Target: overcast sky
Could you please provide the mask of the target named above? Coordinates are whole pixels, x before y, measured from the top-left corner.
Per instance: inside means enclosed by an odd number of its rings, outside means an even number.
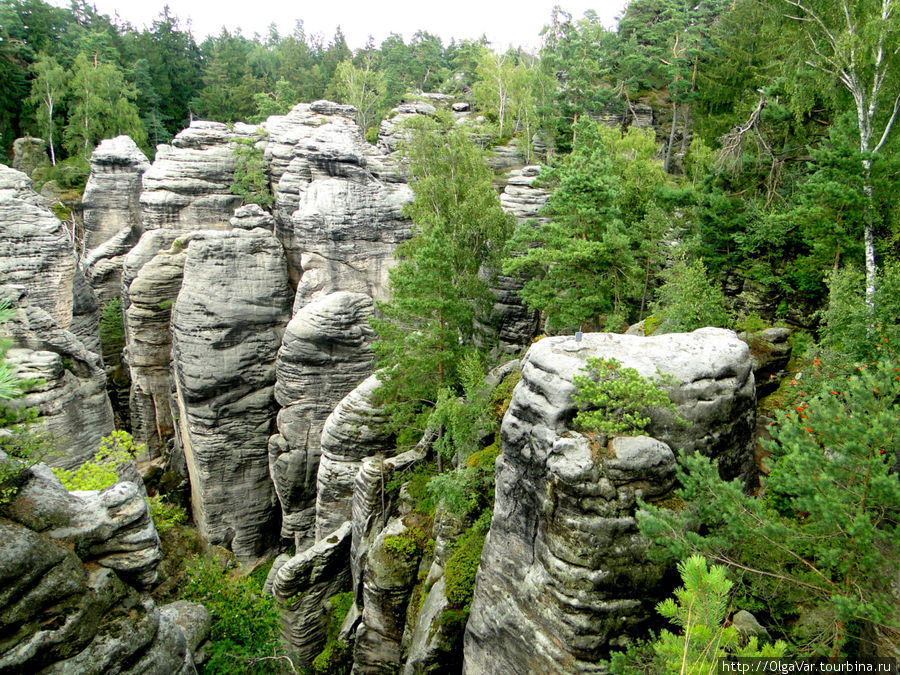
[[[183,24],[190,18],[193,33],[198,42],[209,34],[218,34],[223,25],[232,30],[239,28],[245,36],[266,35],[270,24],[275,23],[282,35],[290,34],[297,19],[303,19],[307,34],[321,33],[327,43],[340,24],[350,48],[355,49],[364,45],[369,35],[373,35],[377,46],[391,32],[400,33],[408,40],[416,30],[422,29],[440,36],[446,44],[452,38],[478,38],[484,32],[495,49],[504,49],[510,45],[537,48],[540,42],[539,32],[549,21],[553,6],[557,4],[576,18],[581,18],[585,10],[593,8],[606,26],[615,26],[615,16],[619,16],[627,0],[385,0],[380,2],[376,0],[255,0],[248,2],[225,0],[93,0],[99,11],[110,16],[118,15],[138,28],[149,26],[166,3]],[[67,8],[69,0],[52,0],[52,4]]]

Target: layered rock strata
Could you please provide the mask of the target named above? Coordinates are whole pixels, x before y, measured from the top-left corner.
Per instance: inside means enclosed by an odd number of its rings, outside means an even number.
[[[316,538],[320,539],[342,522],[352,518],[352,502],[354,481],[364,458],[378,454],[389,456],[396,447],[394,436],[388,429],[389,419],[380,407],[374,403],[374,397],[379,385],[378,374],[373,374],[342,399],[325,421],[321,435],[321,454],[317,477],[316,510]]]
[[[101,438],[114,430],[113,413],[106,390],[106,377],[99,355],[88,350],[76,336],[60,328],[49,314],[40,308],[26,304],[28,298],[18,297],[7,290],[0,293],[17,307],[17,313],[4,327],[13,344],[7,353],[7,361],[16,368],[18,377],[30,381],[26,394],[17,403],[24,408],[37,408],[40,423],[55,445],[56,453],[45,459],[53,465],[72,469],[91,458],[98,449]]]
[[[689,333],[647,337],[589,333],[580,343],[565,337],[543,339],[530,349],[502,427],[502,453],[497,462],[495,511],[481,560],[465,640],[465,673],[601,672],[600,661],[634,629],[654,614],[654,603],[667,589],[659,588],[664,571],[645,559],[646,543],[637,531],[634,515],[637,497],[649,500],[665,496],[674,484],[674,452],[698,451],[717,460],[722,476],[747,478],[752,470],[752,430],[756,403],[748,347],[730,331],[708,328]],[[647,437],[617,438],[603,447],[600,439],[572,431],[574,377],[591,357],[612,357],[654,379],[661,371],[674,379],[665,385],[680,415],[691,424],[678,425],[669,412],[653,410]]]
[[[172,356],[176,386],[178,423],[191,483],[193,515],[202,535],[210,543],[228,545],[241,561],[261,555],[273,537],[272,529],[277,520],[272,482],[269,476],[267,444],[274,423],[275,358],[290,311],[291,296],[283,252],[270,233],[258,229],[195,233],[187,247],[182,286],[172,311]]]
[[[330,597],[347,589],[350,583],[349,570],[349,560],[351,536],[351,524],[345,521],[341,526],[321,539],[313,546],[283,562],[274,573],[270,575],[272,592],[281,608],[282,634],[285,642],[300,664],[309,664],[322,649],[326,638],[327,614],[325,610],[326,602]]]
[[[234,139],[250,139],[261,143],[261,137],[255,126],[238,123],[231,129],[219,122],[193,121],[190,127],[177,134],[170,145],[158,145],[154,164],[143,175],[143,190],[140,196],[144,230],[164,228],[181,229],[225,228],[235,210],[242,202],[242,197],[231,192],[235,171]]]
[[[367,294],[340,292],[326,295],[302,308],[287,325],[275,366],[276,377],[275,396],[282,409],[278,413],[278,431],[269,442],[270,469],[283,513],[282,536],[294,538],[298,551],[314,542],[316,524],[316,478],[319,467],[320,441],[325,422],[337,404],[372,371],[372,331],[368,322],[374,311],[373,301]]]
[[[133,484],[124,482],[100,492],[68,493],[45,465],[27,468],[19,492],[5,508],[5,518],[0,519],[0,632],[5,636],[0,645],[0,673],[38,672],[109,673],[180,675],[196,674],[191,647],[204,639],[203,623],[208,633],[209,615],[202,606],[189,603],[198,628],[191,636],[191,645],[170,611],[158,607],[127,582],[148,583],[153,579],[159,556],[158,539],[145,502]]]
[[[62,224],[48,209],[36,204],[40,198],[30,191],[30,180],[25,175],[0,166],[6,172],[7,183],[19,186],[7,191],[0,189],[0,284],[20,286],[27,291],[29,303],[45,310],[61,329],[68,329],[72,320],[73,302],[73,284],[76,263],[72,244]]]

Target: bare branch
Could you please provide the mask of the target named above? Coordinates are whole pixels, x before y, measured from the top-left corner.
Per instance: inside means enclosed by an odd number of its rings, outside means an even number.
[[[899,94],[894,103],[892,113],[886,125],[880,140],[872,151],[872,154],[877,153],[885,143],[888,137],[900,111],[900,96]]]

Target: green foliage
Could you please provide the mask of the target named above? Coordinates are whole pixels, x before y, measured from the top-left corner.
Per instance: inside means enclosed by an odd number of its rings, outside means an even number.
[[[877,280],[874,309],[865,305],[864,274],[858,268],[846,268],[832,275],[829,286],[830,290],[828,305],[821,313],[823,323],[820,343],[829,359],[847,361],[869,361],[885,351],[896,353],[900,345],[900,273],[900,264],[891,261],[882,268]]]
[[[98,329],[104,358],[105,361],[114,363],[119,361],[125,344],[124,314],[121,299],[113,298],[104,305],[102,310]]]
[[[340,629],[353,604],[353,593],[348,591],[331,597],[328,601],[329,620],[327,628],[327,640],[322,652],[312,660],[312,672],[316,674],[329,675],[348,675],[352,665],[352,656],[347,645],[338,639]]]
[[[410,559],[414,558],[419,550],[415,538],[410,535],[405,531],[402,535],[390,535],[385,538],[383,549],[385,553],[392,557],[404,559]]]
[[[365,134],[371,127],[377,126],[377,122],[383,108],[383,103],[386,92],[386,83],[384,74],[375,70],[372,58],[364,59],[364,67],[360,68],[354,65],[352,61],[348,60],[338,65],[334,77],[334,86],[342,102],[355,106],[357,110],[355,120]]]
[[[7,432],[0,437],[0,451],[6,453],[6,457],[0,461],[0,505],[9,502],[16,493],[27,468],[41,461],[55,451],[55,442],[46,432],[32,428],[38,416],[38,409],[15,407],[8,405],[0,405],[0,428]]]
[[[419,115],[410,129],[412,136],[406,152],[410,162],[411,184],[416,199],[405,209],[414,222],[414,237],[397,247],[401,262],[390,271],[391,301],[377,305],[380,317],[371,321],[379,338],[374,347],[382,384],[379,391],[389,407],[401,443],[416,440],[442,389],[458,390],[461,385],[460,365],[476,334],[475,317],[486,312],[492,299],[487,281],[479,272],[483,266],[494,269],[512,222],[503,211],[482,154],[463,131],[446,118],[440,122]]]
[[[655,382],[644,377],[634,368],[623,368],[618,360],[592,357],[587,360],[583,374],[577,374],[572,378],[577,390],[572,400],[582,408],[573,421],[576,426],[587,431],[595,431],[608,436],[623,434],[628,435],[640,434],[652,420],[646,414],[649,408],[666,410],[674,417],[675,421],[683,423],[669,397],[668,393]]]
[[[740,593],[767,611],[789,633],[798,652],[839,655],[861,620],[896,631],[899,627],[890,575],[900,564],[900,532],[893,514],[900,499],[900,485],[892,471],[898,457],[896,421],[900,412],[900,380],[895,362],[884,360],[828,381],[819,396],[801,396],[802,401],[790,412],[783,411],[771,428],[771,469],[760,499],[747,496],[738,482],[722,482],[714,464],[701,456],[684,456],[678,477],[684,487],[677,493],[691,506],[679,512],[666,512],[651,506],[638,518],[642,532],[676,559],[697,552],[739,571]]]
[[[440,619],[440,623],[448,633],[465,626],[474,592],[475,580],[485,540],[490,524],[490,512],[485,512],[455,543],[453,551],[445,566],[444,573],[444,591],[448,604]]]
[[[100,490],[111,486],[118,482],[118,470],[120,466],[134,460],[137,455],[145,451],[143,444],[135,445],[131,436],[127,431],[115,431],[101,439],[99,450],[92,458],[77,469],[71,470],[60,468],[53,468],[54,472],[66,488],[71,491]]]
[[[188,521],[188,516],[186,510],[182,507],[166,500],[160,495],[155,495],[148,498],[149,510],[157,531],[161,535],[178,527],[185,525]]]
[[[726,567],[716,565],[708,567],[703,556],[695,555],[677,564],[684,586],[675,591],[675,596],[657,604],[657,612],[681,629],[680,635],[663,629],[654,647],[665,672],[697,674],[713,672],[717,666],[717,659],[728,656],[749,657],[779,657],[784,655],[787,645],[780,641],[773,645],[760,648],[756,637],[751,637],[747,646],[740,647],[738,632],[733,626],[723,627],[728,607],[728,596],[733,584],[728,580]]]
[[[279,636],[280,620],[274,598],[263,593],[261,579],[238,576],[223,567],[215,557],[207,554],[196,558],[188,570],[188,580],[184,588],[183,599],[203,603],[211,613],[212,621],[209,646],[205,650],[209,660],[203,664],[203,672],[221,674],[272,673],[276,665],[275,661],[252,661],[256,659],[281,655]]]
[[[660,291],[655,311],[662,316],[662,322],[656,333],[689,332],[705,326],[730,327],[732,320],[730,313],[725,309],[725,297],[721,290],[708,279],[705,265],[700,259],[689,263],[683,259],[678,259],[674,265],[663,273],[665,282]]]
[[[265,122],[271,115],[283,115],[289,112],[295,104],[299,101],[299,97],[294,87],[287,80],[281,79],[276,82],[274,93],[260,93],[254,94],[254,100],[259,114],[249,120],[254,123]]]
[[[620,328],[623,321],[638,313],[645,303],[647,287],[661,259],[660,245],[663,235],[674,226],[663,209],[663,188],[667,181],[656,157],[657,149],[653,135],[633,128],[624,134],[583,117],[574,127],[575,139],[572,153],[557,167],[542,171],[542,180],[554,188],[544,212],[551,219],[548,224],[520,226],[510,242],[509,255],[503,262],[503,273],[522,276],[525,280],[520,296],[531,307],[542,311],[552,329],[582,326]]]
[[[263,150],[253,139],[245,138],[235,138],[233,152],[235,163],[234,180],[231,186],[231,192],[242,197],[246,204],[257,204],[265,208],[271,207],[274,202],[274,197],[270,190]]]

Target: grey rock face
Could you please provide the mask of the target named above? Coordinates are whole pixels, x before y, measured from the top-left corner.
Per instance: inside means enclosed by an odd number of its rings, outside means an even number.
[[[271,232],[274,227],[274,220],[273,216],[265,211],[258,204],[248,204],[237,209],[230,221],[231,228],[238,229],[251,230],[257,228],[262,228]]]
[[[159,557],[158,539],[144,501],[133,484],[123,483],[98,493],[68,493],[46,466],[38,465],[28,470],[27,480],[0,520],[0,630],[6,637],[0,647],[0,672],[95,673],[148,673],[189,675],[196,672],[191,653],[181,629],[118,575],[148,581]]]
[[[419,612],[403,670],[404,675],[422,675],[428,673],[441,673],[452,672],[453,667],[458,668],[461,654],[453,649],[457,644],[448,644],[440,623],[441,613],[449,606],[445,594],[445,584],[442,576],[431,587]]]
[[[30,204],[44,209],[49,208],[49,202],[43,197],[37,194],[33,189],[32,180],[27,174],[13,168],[0,164],[0,199],[7,198],[11,198],[20,199]]]
[[[505,169],[524,165],[526,160],[518,146],[517,141],[514,139],[505,144],[496,146],[490,152],[487,157],[487,164],[495,171],[499,171]]]
[[[31,176],[35,168],[48,161],[46,142],[40,138],[27,136],[15,139],[13,143],[13,157],[12,168]]]
[[[465,639],[465,673],[596,672],[600,660],[629,632],[652,615],[664,570],[647,562],[634,517],[637,496],[650,500],[664,496],[674,485],[674,450],[698,451],[717,460],[723,475],[747,477],[752,469],[752,429],[755,400],[748,348],[731,331],[709,329],[646,338],[607,334],[588,334],[580,344],[564,337],[543,339],[529,350],[502,429],[503,452],[497,462],[495,516],[484,548]],[[574,414],[572,378],[591,356],[613,357],[650,378],[659,370],[674,377],[675,385],[668,388],[680,415],[693,423],[679,428],[665,411],[652,411],[648,437],[615,438],[608,446],[568,428]]]
[[[522,279],[500,274],[492,283],[491,290],[495,298],[492,309],[483,329],[488,344],[496,344],[501,353],[517,353],[529,343],[539,328],[539,312],[527,308],[517,293],[523,288]],[[541,167],[532,165],[509,172],[506,186],[500,198],[502,208],[516,218],[521,226],[529,220],[542,223],[549,219],[538,214],[549,198],[549,191],[533,186]]]
[[[137,442],[145,444],[150,457],[159,456],[174,433],[171,396],[173,385],[171,374],[171,336],[170,325],[172,308],[181,286],[190,235],[183,235],[180,240],[176,230],[154,230],[144,234],[139,243],[125,258],[123,273],[125,320],[127,343],[126,359],[132,382],[129,401],[133,436]]]
[[[773,327],[754,333],[742,333],[738,336],[747,343],[750,349],[750,354],[756,385],[758,399],[775,391],[780,383],[779,374],[783,374],[791,357],[792,346],[789,341],[790,329],[779,327]]]
[[[141,587],[147,587],[157,580],[156,568],[162,557],[158,537],[142,489],[132,482],[122,482],[101,491],[69,492],[46,465],[39,464],[29,470],[29,479],[19,490],[14,500],[7,508],[12,519],[59,542],[70,545],[84,562],[94,562],[117,571],[123,578]]]
[[[388,456],[395,447],[394,437],[387,429],[388,418],[379,407],[374,404],[373,397],[379,386],[377,375],[373,374],[342,399],[325,421],[321,435],[321,453],[317,478],[316,509],[316,538],[320,539],[328,532],[332,531],[339,523],[352,518],[352,498],[354,481],[364,458],[379,453]]]
[[[143,210],[143,225],[146,230],[163,228],[190,229],[224,228],[241,202],[241,197],[231,193],[235,167],[232,139],[237,138],[260,139],[254,126],[237,124],[232,132],[224,123],[195,121],[174,138],[171,145],[158,145],[155,162],[143,177],[143,191],[139,199]]]
[[[311,547],[289,559],[280,566],[274,576],[270,574],[274,595],[280,605],[284,640],[300,664],[309,664],[324,646],[327,615],[325,611],[325,601],[330,597],[349,588],[349,558],[351,535],[350,522],[345,523]]]
[[[140,200],[143,174],[150,168],[150,163],[131,138],[126,135],[101,141],[91,156],[91,170],[82,201],[84,209],[84,257],[82,263],[93,288],[97,291],[101,305],[120,295],[121,270],[125,255],[136,244],[142,230]]]
[[[182,286],[172,312],[172,356],[176,383],[180,433],[191,481],[193,515],[204,538],[212,544],[228,544],[239,559],[248,560],[262,553],[273,534],[274,496],[268,470],[267,442],[274,420],[275,357],[289,313],[291,296],[283,253],[270,233],[259,230],[195,233],[187,249]]]
[[[48,210],[21,199],[0,196],[0,284],[22,286],[27,292],[29,304],[42,308],[49,313],[59,328],[68,329],[72,319],[73,297],[73,281],[75,273],[75,262],[74,251],[61,222]],[[30,190],[30,179],[26,187]]]
[[[363,585],[363,605],[361,622],[356,634],[353,673],[397,672],[401,665],[401,643],[406,617],[406,608],[419,565],[419,556],[398,556],[385,548],[387,538],[401,536],[407,529],[401,519],[395,518],[379,533],[368,552]]]
[[[372,356],[370,347],[372,332],[368,322],[374,311],[372,299],[368,295],[346,292],[326,295],[302,308],[287,325],[275,366],[276,376],[275,397],[282,407],[278,415],[278,432],[269,443],[270,470],[283,512],[282,536],[295,538],[297,549],[301,550],[314,540],[315,522],[316,482],[323,425],[335,406],[371,372]]]
[[[88,350],[101,355],[101,346],[98,328],[100,317],[100,306],[95,293],[80,270],[77,270],[73,281],[73,310],[72,319],[69,330],[80,340]]]
[[[418,115],[433,116],[436,112],[436,108],[428,102],[404,103],[393,109],[389,115],[380,124],[378,139],[378,148],[387,155],[396,152],[404,141],[408,139],[408,133],[403,127],[404,122]]]
[[[58,454],[46,459],[53,465],[72,469],[91,458],[98,449],[100,439],[114,430],[112,410],[106,390],[106,377],[98,354],[87,350],[74,334],[59,328],[51,316],[38,307],[27,305],[19,307],[15,316],[6,326],[13,345],[7,354],[7,360],[16,367],[18,377],[35,381],[21,401],[22,406],[37,408],[43,428],[54,438]]]
[[[84,241],[85,251],[95,248],[125,228],[139,228],[141,224],[140,199],[143,175],[150,167],[149,161],[129,136],[124,136],[102,140],[91,155],[91,171],[82,200],[84,208]]]

